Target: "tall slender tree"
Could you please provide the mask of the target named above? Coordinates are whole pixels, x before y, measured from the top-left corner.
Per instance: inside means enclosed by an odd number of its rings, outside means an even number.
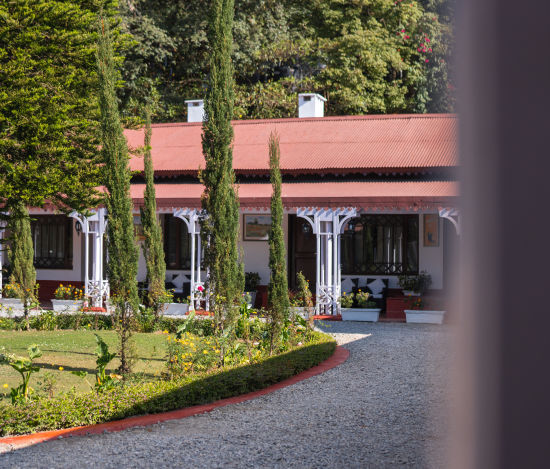
[[[16,289],[20,297],[24,304],[24,311],[27,327],[29,327],[28,318],[28,310],[35,299],[36,273],[33,262],[34,260],[34,251],[29,214],[27,209],[23,203],[19,202],[12,207],[9,225],[10,231],[11,247],[9,251],[9,258],[12,271],[10,277],[9,281]]]
[[[109,256],[108,273],[115,309],[115,316],[120,342],[120,372],[129,373],[131,364],[130,348],[131,329],[134,313],[138,307],[137,277],[138,265],[138,253],[133,224],[132,201],[130,195],[130,184],[129,155],[120,120],[115,89],[117,76],[114,63],[109,21],[100,16],[98,23],[98,50],[97,55],[100,90],[101,132],[102,155],[104,166],[104,180],[107,191],[106,204],[108,215],[108,239],[107,243]]]
[[[216,328],[219,332],[235,322],[238,312],[236,306],[242,294],[244,286],[244,269],[240,262],[237,243],[239,228],[239,204],[235,186],[235,177],[232,165],[232,150],[233,130],[231,124],[234,100],[234,90],[233,67],[231,61],[234,6],[233,0],[213,0],[210,12],[208,34],[210,49],[209,87],[206,95],[202,142],[206,165],[201,177],[205,187],[201,203],[208,214],[203,224],[202,234],[205,246],[205,263],[209,271],[208,287],[215,318]]]
[[[268,291],[269,314],[271,321],[271,340],[270,347],[271,353],[279,343],[284,320],[289,316],[289,299],[286,263],[286,252],[284,240],[284,233],[282,225],[283,219],[283,208],[281,191],[280,154],[279,138],[277,134],[271,133],[269,141],[269,155],[270,177],[272,186],[271,207],[271,226],[269,234],[269,253],[270,281]]]
[[[144,196],[144,205],[141,209],[141,220],[145,239],[142,247],[146,264],[149,287],[148,298],[149,305],[155,309],[155,313],[158,314],[162,301],[166,294],[165,287],[165,280],[166,268],[162,238],[162,230],[156,213],[157,209],[155,188],[154,183],[154,173],[151,152],[151,139],[152,133],[150,108],[146,106],[145,113],[145,139],[144,168],[146,186]]]

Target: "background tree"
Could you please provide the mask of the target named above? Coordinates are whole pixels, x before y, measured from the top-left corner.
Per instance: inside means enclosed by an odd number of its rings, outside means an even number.
[[[157,215],[157,209],[154,179],[154,173],[151,152],[151,137],[152,133],[151,124],[151,115],[149,107],[146,107],[145,114],[145,139],[144,168],[146,186],[144,196],[144,205],[141,209],[141,220],[145,239],[142,247],[147,269],[147,277],[149,286],[148,295],[148,301],[150,306],[154,307],[157,316],[161,305],[164,301],[166,295],[165,286],[166,265],[165,262],[161,227]]]
[[[28,311],[32,304],[36,299],[35,293],[36,279],[36,272],[34,266],[34,252],[30,220],[27,208],[21,202],[12,207],[12,215],[10,218],[9,229],[11,233],[10,237],[12,241],[9,251],[9,259],[11,267],[11,273],[9,281],[16,290],[24,304],[24,312],[27,328],[29,328],[28,315]]]
[[[208,289],[215,316],[216,329],[220,332],[235,323],[238,312],[237,307],[242,295],[244,284],[244,269],[239,260],[237,241],[239,230],[239,203],[235,188],[235,177],[232,165],[232,150],[233,130],[231,124],[234,97],[233,82],[233,69],[231,61],[232,41],[232,26],[234,7],[233,0],[213,0],[209,18],[209,39],[211,47],[209,86],[205,101],[205,120],[203,124],[202,144],[206,165],[200,176],[205,186],[201,204],[208,214],[202,225],[201,233],[205,247],[204,262],[209,271]]]
[[[271,206],[271,225],[269,235],[269,256],[270,278],[268,293],[269,312],[271,323],[271,334],[270,351],[277,347],[279,340],[284,320],[288,317],[290,304],[287,280],[286,257],[286,251],[284,241],[284,233],[282,225],[283,219],[283,207],[281,193],[281,186],[282,180],[279,166],[280,156],[279,137],[272,133],[269,142],[269,155],[270,175],[272,187]]]
[[[453,0],[422,0],[415,2],[396,0],[366,0],[351,2],[339,0],[242,0],[236,3],[233,26],[234,46],[232,55],[235,69],[236,90],[234,118],[260,118],[293,117],[297,116],[297,93],[317,91],[328,98],[327,115],[398,112],[450,112],[454,105],[454,88],[449,67],[452,61],[453,26]],[[209,45],[207,35],[208,24],[204,12],[212,0],[181,0],[170,2],[155,0],[120,0],[125,29],[134,37],[135,44],[124,66],[125,85],[121,91],[127,114],[137,109],[136,100],[151,88],[158,99],[157,116],[158,121],[182,121],[185,117],[184,99],[196,99],[204,96],[208,81]]]
[[[107,244],[110,262],[108,264],[108,274],[115,310],[114,314],[120,341],[120,372],[129,373],[131,364],[130,345],[131,329],[133,318],[139,304],[137,288],[138,255],[133,222],[133,204],[130,195],[130,179],[129,158],[127,146],[120,120],[115,89],[117,77],[113,55],[109,22],[100,16],[98,23],[98,40],[97,57],[99,81],[99,99],[101,114],[101,142],[102,160],[104,164],[104,182],[107,190],[106,203],[108,214],[108,237]]]
[[[42,206],[47,200],[65,210],[75,209],[81,211],[94,206],[97,202],[96,188],[100,180],[96,159],[98,155],[98,128],[97,73],[95,57],[96,30],[95,24],[98,5],[102,3],[106,16],[110,17],[115,12],[113,0],[94,1],[90,0],[11,0],[0,5],[0,202],[8,210],[21,202],[26,206]]]

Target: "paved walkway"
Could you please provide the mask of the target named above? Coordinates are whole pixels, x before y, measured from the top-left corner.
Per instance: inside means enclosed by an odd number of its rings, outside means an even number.
[[[409,466],[414,467],[445,467],[443,454],[446,443],[448,395],[445,384],[450,354],[446,346],[451,338],[452,326],[444,326],[341,322],[327,324],[326,330],[351,352],[348,362],[323,374],[257,399],[186,419],[115,433],[58,440],[0,455],[0,468],[70,468],[83,467],[106,468],[142,467],[207,468],[348,468]]]

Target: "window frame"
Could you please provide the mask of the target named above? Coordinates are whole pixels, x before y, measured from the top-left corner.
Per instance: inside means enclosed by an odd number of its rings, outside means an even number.
[[[35,269],[46,270],[73,270],[73,219],[64,215],[31,215],[31,231],[33,243],[33,264]],[[48,265],[48,259],[60,259],[58,258],[37,256],[37,239],[36,230],[38,225],[65,225],[63,230],[57,232],[63,233],[64,253],[61,263]],[[40,236],[44,236],[44,231],[41,231]],[[41,246],[43,246],[43,239],[41,239]],[[58,237],[56,243],[60,242]]]
[[[402,242],[401,249],[402,257],[402,262],[398,263],[378,263],[374,260],[371,264],[367,264],[367,257],[365,252],[362,259],[357,259],[355,238],[360,232],[362,237],[366,231],[365,229],[351,233],[347,230],[350,221],[346,223],[345,228],[341,236],[341,263],[342,275],[364,275],[371,276],[382,275],[386,276],[391,275],[414,275],[419,273],[419,260],[420,220],[418,214],[364,214],[350,220],[357,224],[362,224],[364,228],[369,220],[386,219],[394,221],[393,223],[372,223],[373,226],[393,226],[392,235],[392,246],[395,246],[395,227],[400,225],[402,228]],[[413,270],[409,267],[409,260],[408,241],[410,237],[409,228],[409,221],[414,218],[416,221],[416,256],[417,264]],[[352,253],[350,258],[355,260],[350,264],[344,263],[345,255],[345,248],[344,244],[346,240],[350,240]],[[361,271],[360,266],[362,262],[368,265],[366,271]]]

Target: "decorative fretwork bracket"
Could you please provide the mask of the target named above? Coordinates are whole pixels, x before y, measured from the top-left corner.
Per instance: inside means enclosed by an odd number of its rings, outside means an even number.
[[[458,209],[452,208],[443,208],[439,210],[439,216],[448,220],[454,225],[457,235],[460,235],[460,213]]]

